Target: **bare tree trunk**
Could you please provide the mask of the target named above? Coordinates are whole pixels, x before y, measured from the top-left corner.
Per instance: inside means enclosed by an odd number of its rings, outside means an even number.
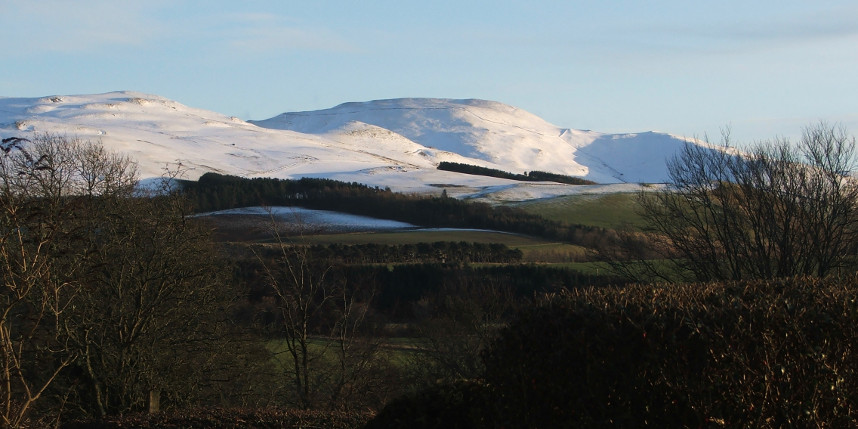
[[[148,409],[148,413],[152,414],[160,412],[160,405],[161,391],[154,388],[149,391]]]
[[[332,262],[327,260],[313,260],[309,248],[301,243],[290,243],[280,233],[277,219],[270,212],[272,231],[276,241],[276,256],[273,261],[264,257],[258,252],[256,256],[262,264],[272,290],[277,298],[287,350],[289,373],[298,405],[304,408],[312,408],[324,404],[329,404],[340,397],[345,376],[344,365],[348,365],[348,358],[341,353],[334,354],[335,363],[331,362],[329,353],[336,344],[340,346],[340,352],[344,351],[343,346],[356,332],[356,326],[363,321],[363,316],[358,317],[354,311],[355,299],[346,289],[345,282],[333,276],[334,267]],[[325,324],[329,324],[326,332],[319,332]]]

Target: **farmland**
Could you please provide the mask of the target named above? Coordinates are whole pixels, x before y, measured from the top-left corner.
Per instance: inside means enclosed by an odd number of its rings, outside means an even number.
[[[534,200],[515,204],[515,207],[521,208],[530,213],[536,214],[551,220],[607,228],[622,228],[626,227],[639,228],[644,225],[644,221],[637,212],[636,193],[624,193],[605,193],[574,195]]]

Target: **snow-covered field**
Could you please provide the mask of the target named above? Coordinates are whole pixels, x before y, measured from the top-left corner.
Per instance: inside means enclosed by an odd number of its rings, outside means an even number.
[[[258,216],[264,219],[271,219],[279,224],[288,224],[293,229],[312,231],[337,232],[378,231],[412,229],[418,228],[416,226],[408,223],[322,210],[314,210],[297,207],[248,207],[201,214],[200,216],[237,215],[252,216]]]
[[[140,164],[141,180],[161,176],[166,168],[183,170],[185,177],[192,180],[207,172],[253,177],[295,178],[318,177],[390,188],[397,192],[440,193],[445,188],[449,196],[497,201],[516,201],[585,192],[612,192],[636,186],[637,182],[658,183],[666,179],[665,161],[688,142],[684,139],[662,133],[608,134],[557,127],[521,109],[496,102],[480,100],[398,99],[344,104],[327,110],[283,114],[267,120],[249,121],[183,105],[159,96],[134,92],[116,92],[92,95],[64,95],[35,98],[0,97],[0,137],[29,137],[36,133],[51,133],[102,142],[108,149],[130,155]],[[598,187],[522,182],[436,170],[441,161],[465,163],[517,173],[536,170],[578,176],[607,185]]]
[[[246,207],[199,214],[195,216],[245,216],[254,217],[262,223],[271,224],[272,221],[285,230],[292,232],[331,233],[366,232],[368,231],[377,232],[402,231],[406,230],[431,232],[436,231],[477,231],[502,233],[504,232],[469,228],[426,228],[404,222],[362,216],[330,211],[309,209],[298,207]]]
[[[636,183],[626,183],[591,185],[579,185],[575,186],[552,183],[528,183],[512,185],[490,186],[457,195],[455,190],[448,190],[448,195],[479,201],[491,203],[516,202],[557,197],[561,196],[614,193],[636,193],[643,189],[650,190],[660,188],[660,185],[643,185]]]

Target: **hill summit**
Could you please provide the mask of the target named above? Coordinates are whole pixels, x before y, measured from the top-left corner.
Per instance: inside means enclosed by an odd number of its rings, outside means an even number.
[[[558,127],[524,110],[498,102],[472,99],[409,98],[345,103],[326,110],[284,113],[261,121],[247,121],[210,111],[189,107],[159,96],[126,91],[91,95],[63,95],[32,98],[0,97],[0,135],[5,137],[44,132],[102,141],[108,149],[128,154],[138,161],[143,179],[161,175],[165,167],[181,165],[191,180],[209,171],[248,177],[322,177],[389,187],[397,191],[424,190],[439,183],[480,191],[527,186],[506,180],[436,170],[441,161],[469,164],[516,173],[540,171],[576,176],[603,184],[662,182],[666,177],[665,161],[689,140],[662,133],[609,134]]]

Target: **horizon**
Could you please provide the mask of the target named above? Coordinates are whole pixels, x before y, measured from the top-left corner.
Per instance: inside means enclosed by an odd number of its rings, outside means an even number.
[[[660,1],[658,5],[624,2],[607,4],[535,2],[401,3],[352,4],[212,1],[203,8],[188,2],[151,1],[118,3],[101,0],[79,3],[47,0],[36,2],[0,2],[0,35],[11,47],[5,56],[9,65],[0,79],[0,97],[33,97],[135,91],[162,96],[189,106],[250,120],[262,120],[287,112],[323,110],[343,103],[398,98],[485,99],[518,107],[561,127],[612,133],[658,131],[689,137],[718,134],[721,128],[730,127],[737,141],[747,142],[778,137],[798,138],[803,127],[822,121],[841,124],[854,134],[858,131],[858,76],[851,72],[858,63],[858,5],[848,1],[721,3],[713,6]]]

